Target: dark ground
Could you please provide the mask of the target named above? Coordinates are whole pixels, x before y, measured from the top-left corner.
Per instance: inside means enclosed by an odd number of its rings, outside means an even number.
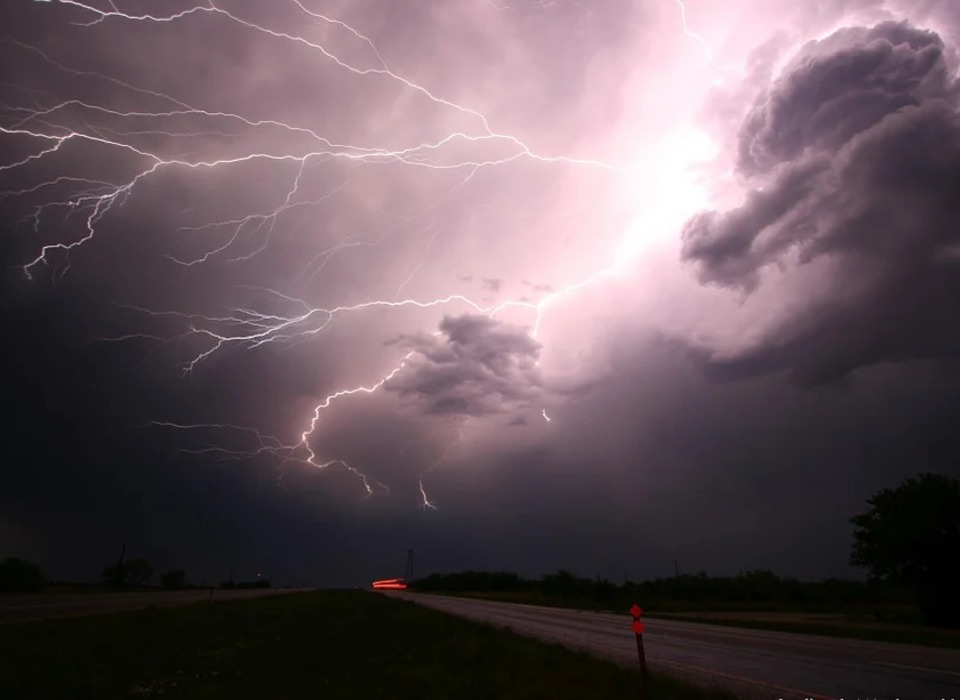
[[[67,619],[0,625],[0,698],[69,698],[97,700],[112,698],[355,698],[480,699],[637,698],[638,674],[603,661],[373,593],[346,591],[310,593]],[[651,691],[656,700],[702,700],[724,698],[656,675]]]

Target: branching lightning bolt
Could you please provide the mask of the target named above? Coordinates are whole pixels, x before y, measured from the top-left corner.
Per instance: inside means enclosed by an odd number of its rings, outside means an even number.
[[[699,34],[693,31],[689,28],[687,16],[687,9],[683,0],[675,0],[679,10],[684,34],[698,43],[702,49],[706,57],[708,62],[713,63],[713,54],[704,38]]]
[[[49,161],[76,144],[92,145],[140,164],[133,176],[118,180],[61,175],[29,187],[0,192],[0,199],[24,198],[51,192],[66,192],[35,205],[28,219],[38,233],[45,219],[57,213],[81,219],[82,231],[74,240],[42,243],[36,255],[22,266],[28,278],[42,264],[66,274],[72,252],[95,239],[100,221],[134,194],[136,187],[161,171],[222,170],[252,162],[291,166],[290,182],[280,202],[268,210],[180,228],[180,232],[230,231],[226,240],[189,259],[169,257],[183,267],[201,266],[222,255],[227,262],[243,262],[267,250],[279,218],[298,208],[319,206],[339,192],[337,187],[314,199],[299,198],[306,169],[313,163],[392,164],[437,170],[466,170],[460,188],[484,168],[501,167],[524,158],[545,165],[561,164],[597,168],[617,176],[635,174],[638,166],[538,152],[517,136],[495,130],[484,113],[446,98],[393,70],[371,38],[344,22],[309,9],[299,0],[289,1],[305,18],[345,32],[368,47],[375,61],[373,66],[357,66],[326,46],[299,35],[267,27],[221,7],[214,0],[164,16],[124,12],[112,1],[106,10],[79,0],[34,0],[66,6],[90,17],[79,26],[90,27],[108,22],[177,23],[201,14],[212,15],[274,40],[292,43],[318,53],[322,59],[359,78],[388,79],[444,110],[451,110],[476,122],[478,130],[449,132],[432,140],[391,149],[369,144],[337,144],[305,126],[206,108],[99,73],[79,70],[58,62],[39,49],[15,40],[6,40],[68,75],[99,80],[164,106],[156,110],[130,111],[76,99],[58,101],[38,90],[36,106],[0,107],[0,133],[36,145],[31,153],[9,163],[0,163],[0,172],[12,172]],[[541,297],[539,301],[513,300],[487,306],[457,293],[431,299],[404,298],[319,307],[269,288],[260,291],[295,306],[294,314],[269,314],[250,308],[235,308],[220,316],[124,306],[129,310],[178,322],[184,329],[175,340],[192,340],[205,345],[182,365],[187,373],[227,347],[250,349],[312,337],[327,329],[339,316],[371,309],[459,307],[491,316],[508,309],[520,309],[532,314],[531,335],[537,338],[547,309],[561,299],[618,272],[611,267]],[[323,414],[342,398],[377,392],[402,372],[415,353],[410,351],[374,383],[331,392],[317,403],[298,440],[291,443],[249,427],[214,423],[188,425],[158,420],[153,426],[170,430],[234,433],[252,440],[250,448],[233,450],[215,444],[184,451],[224,459],[251,459],[270,454],[283,462],[298,461],[322,470],[338,466],[358,476],[368,496],[388,487],[341,459],[322,459],[312,446]],[[165,135],[173,142],[216,135],[231,143],[241,138],[236,129],[284,133],[292,139],[290,148],[210,158],[138,145],[138,136]],[[351,237],[325,249],[307,262],[302,274],[316,275],[336,254],[359,246],[379,244],[389,233],[369,238]],[[436,509],[424,490],[423,478],[446,458],[452,444],[420,476],[421,508]],[[677,0],[685,33],[711,55],[704,39],[688,28],[685,3]],[[246,235],[260,239],[252,251],[231,252]],[[129,124],[123,128],[92,127],[94,118]],[[134,333],[103,340],[156,339],[154,334]],[[457,156],[454,147],[471,146],[480,156]],[[416,267],[397,290],[397,297],[417,271]],[[176,132],[168,126],[180,122],[191,124]],[[545,422],[552,422],[545,409],[541,413]]]

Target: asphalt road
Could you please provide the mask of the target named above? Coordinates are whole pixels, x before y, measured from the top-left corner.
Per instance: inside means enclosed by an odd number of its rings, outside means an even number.
[[[239,600],[287,593],[300,592],[311,589],[274,589],[214,590],[204,589],[183,591],[158,591],[119,593],[39,594],[0,596],[0,624],[56,618],[108,613],[155,607],[171,607],[209,601]]]
[[[645,619],[644,645],[649,667],[697,682],[723,686],[746,698],[880,699],[921,700],[960,699],[960,650],[954,650],[719,626],[670,620]],[[390,592],[394,596],[464,617],[484,621],[523,634],[573,647],[624,664],[637,665],[637,650],[629,616],[419,594]]]

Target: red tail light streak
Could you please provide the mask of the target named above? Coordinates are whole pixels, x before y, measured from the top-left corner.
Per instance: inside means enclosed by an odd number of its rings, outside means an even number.
[[[392,579],[387,579],[375,581],[371,584],[373,589],[379,589],[402,590],[407,589],[407,586],[403,578],[396,578]]]

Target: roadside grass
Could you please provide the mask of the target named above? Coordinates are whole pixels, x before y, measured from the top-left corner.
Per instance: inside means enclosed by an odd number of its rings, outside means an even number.
[[[960,649],[960,630],[944,629],[921,624],[919,611],[914,606],[871,606],[867,605],[831,606],[741,601],[720,603],[696,603],[674,600],[661,602],[637,600],[647,617],[680,620],[700,623],[874,641]],[[497,593],[479,592],[457,592],[443,595],[575,609],[625,613],[631,602],[608,602],[575,598],[561,599],[528,592]]]
[[[0,698],[66,698],[78,700],[120,698],[193,698],[202,699],[385,698],[514,700],[637,697],[638,673],[558,646],[540,642],[385,596],[361,591],[337,591],[300,594],[56,620],[0,625]],[[715,689],[705,690],[654,673],[649,695],[656,700],[728,700],[733,696]]]

